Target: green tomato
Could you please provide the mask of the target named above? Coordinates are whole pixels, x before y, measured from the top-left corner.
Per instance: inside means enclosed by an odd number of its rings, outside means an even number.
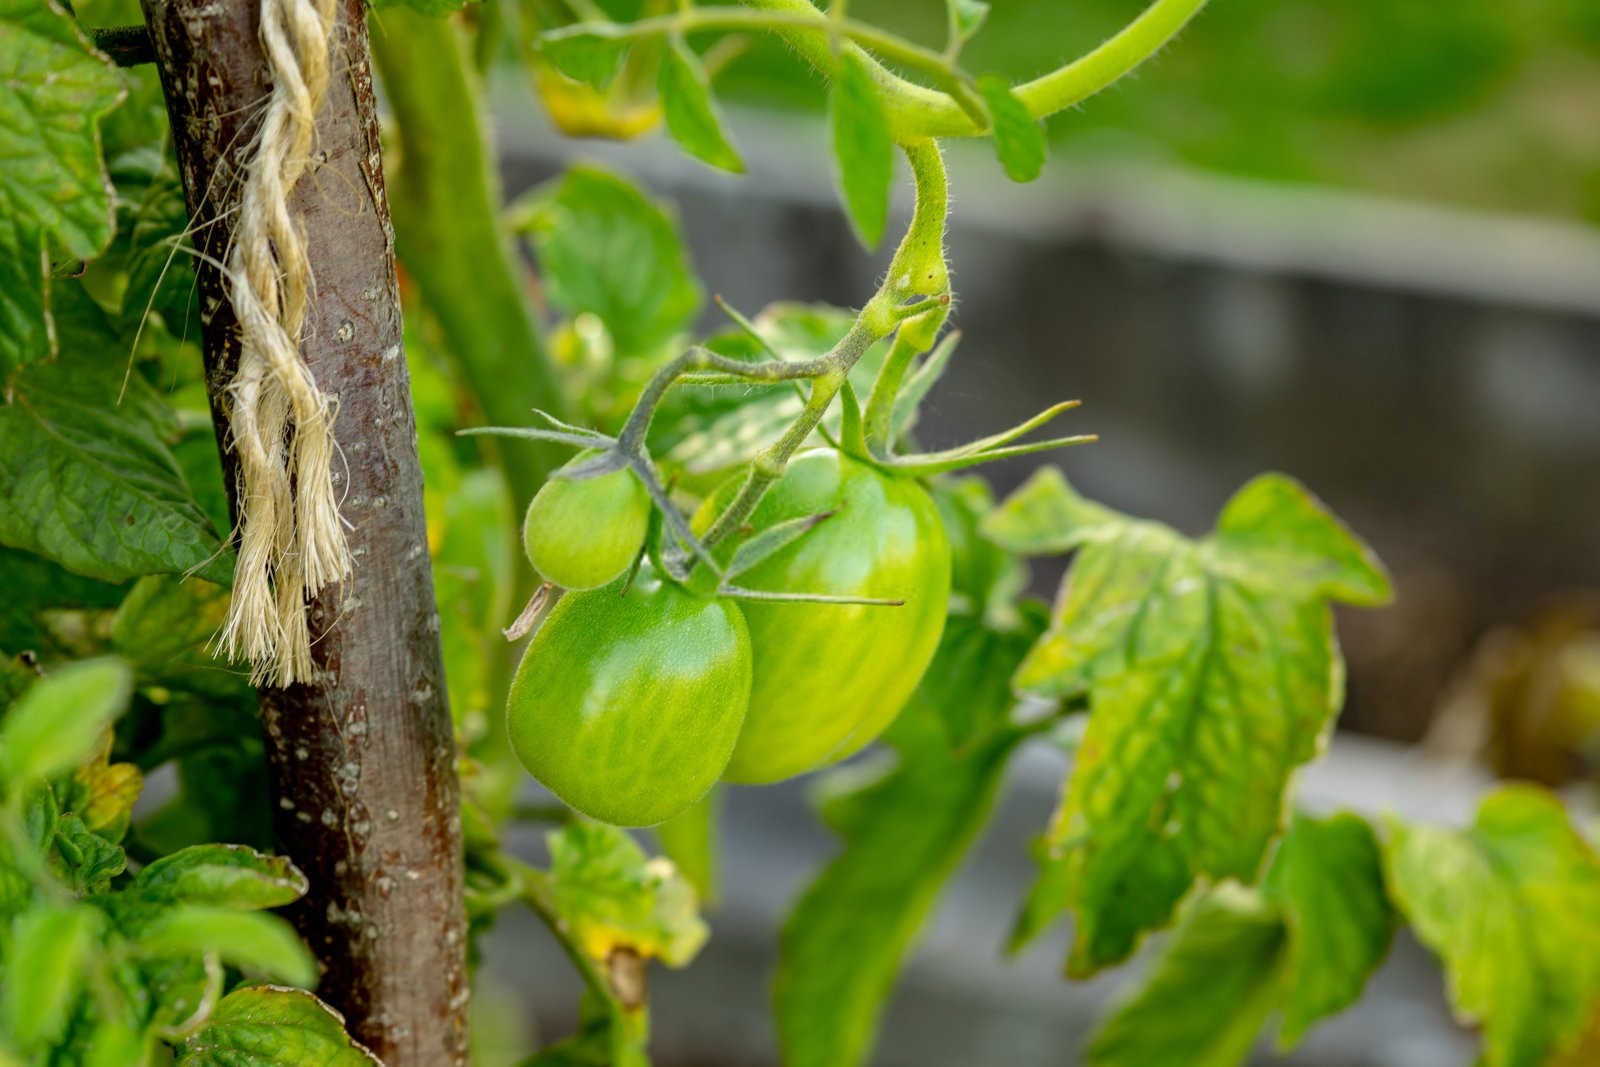
[[[544,579],[566,589],[589,590],[608,584],[629,568],[640,550],[648,530],[651,502],[642,482],[629,470],[625,469],[579,481],[553,476],[547,480],[529,504],[523,527],[523,545],[533,568]],[[590,451],[579,455],[572,463],[594,455]]]
[[[743,724],[753,672],[750,636],[739,606],[731,602],[697,596],[645,569],[624,595],[620,583],[562,597],[531,642],[515,674],[507,703],[510,744],[527,770],[568,805],[591,817],[622,826],[650,826],[677,815],[703,796],[723,772]]]
[[[724,776],[731,782],[757,784],[781,780],[853,754],[876,738],[893,720],[916,687],[938,646],[948,608],[951,566],[949,545],[934,502],[921,486],[830,450],[818,450],[798,456],[762,499],[752,517],[752,528],[837,509],[837,513],[735,581],[751,589],[902,599],[903,606],[886,606],[747,601],[742,604],[754,647],[754,680],[745,725]],[[704,529],[734,489],[726,485],[705,504],[695,521]]]

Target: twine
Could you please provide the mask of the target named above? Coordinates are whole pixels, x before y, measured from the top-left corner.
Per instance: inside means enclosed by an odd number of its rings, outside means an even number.
[[[310,163],[317,111],[327,90],[337,0],[261,0],[260,33],[273,83],[244,181],[238,223],[226,262],[226,281],[241,333],[241,355],[226,395],[229,440],[238,460],[238,558],[228,617],[218,639],[228,657],[250,662],[253,683],[283,686],[311,679],[310,636],[305,609],[307,599],[350,573],[351,564],[333,483],[333,409],[299,354],[312,278],[302,228],[289,209],[289,197]]]

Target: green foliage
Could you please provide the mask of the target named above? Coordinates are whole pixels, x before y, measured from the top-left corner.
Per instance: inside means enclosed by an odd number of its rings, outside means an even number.
[[[952,48],[958,48],[979,31],[989,14],[991,5],[983,0],[946,0],[948,23],[948,40]]]
[[[1591,845],[1574,830],[1559,800],[1536,786],[1506,786],[1485,798],[1470,829],[1456,830],[1389,820],[1383,858],[1393,898],[1421,940],[1442,957],[1451,1000],[1461,1017],[1484,1027],[1484,1062],[1490,1067],[1525,1067],[1545,1062],[1576,1045],[1600,1004],[1600,861]]]
[[[115,582],[152,573],[194,572],[223,584],[231,579],[232,562],[211,520],[199,504],[169,446],[180,433],[172,410],[143,378],[104,356],[109,328],[101,311],[80,291],[67,300],[70,289],[56,298],[63,350],[57,359],[28,366],[11,381],[11,402],[0,407],[0,494],[8,503],[0,513],[0,542],[39,553],[80,575]]]
[[[711,95],[708,77],[699,59],[680,38],[674,38],[662,57],[658,86],[665,120],[670,133],[688,153],[715,167],[735,173],[744,173],[744,163],[730,142],[724,128],[724,122]]]
[[[1079,548],[1047,635],[1032,649],[1014,677],[1020,691],[1049,699],[1088,694],[1092,714],[1065,795],[1043,842],[1043,874],[1019,921],[1013,944],[1022,945],[1067,909],[1077,920],[1068,972],[1079,977],[1126,958],[1146,930],[1163,925],[1197,876],[1254,882],[1267,847],[1281,829],[1284,791],[1291,771],[1319,752],[1342,699],[1342,664],[1333,637],[1329,600],[1371,604],[1387,596],[1387,580],[1368,551],[1306,492],[1282,476],[1262,476],[1241,489],[1224,509],[1212,536],[1193,542],[1158,524],[1127,519],[1079,498],[1057,471],[1037,475],[984,523],[984,531],[1008,548],[1029,554]]]
[[[1046,156],[1046,146],[1042,127],[1013,92],[1005,79],[995,75],[986,75],[978,80],[978,89],[988,109],[996,155],[1011,181],[1026,182],[1036,179],[1042,172]]]
[[[126,665],[112,658],[69,665],[30,687],[0,721],[0,783],[19,785],[44,781],[64,773],[89,757],[95,743],[113,719],[126,708],[132,676]]]
[[[1091,1039],[1087,1058],[1096,1067],[1233,1067],[1244,1062],[1267,1018],[1281,1009],[1280,1048],[1294,1047],[1312,1023],[1353,1003],[1387,950],[1393,925],[1392,912],[1385,897],[1377,841],[1367,824],[1351,814],[1319,819],[1295,816],[1259,890],[1225,882],[1188,903],[1163,953],[1138,990],[1124,1000]]]
[[[888,116],[875,84],[863,61],[852,53],[843,54],[830,94],[829,119],[833,149],[837,165],[835,174],[850,219],[858,237],[869,250],[878,247],[887,221],[890,187],[893,176],[894,148]]]
[[[399,6],[405,7],[427,16],[440,17],[449,15],[478,0],[374,0],[372,7],[377,10]]]
[[[710,933],[697,911],[695,891],[669,861],[649,858],[628,832],[606,824],[578,821],[547,835],[551,861],[546,888],[550,906],[565,924],[573,941],[593,959],[603,962],[622,949],[644,959],[659,958],[670,966],[684,966],[697,952]]]
[[[921,930],[939,894],[991,813],[1009,755],[1025,733],[1005,721],[1013,700],[1007,687],[985,684],[987,678],[1005,678],[1015,666],[1028,642],[971,640],[981,627],[952,620],[926,677],[890,733],[899,762],[880,777],[861,783],[858,769],[835,772],[854,786],[847,792],[833,791],[823,813],[845,839],[845,847],[807,889],[784,924],[774,995],[783,1060],[794,1067],[852,1067],[866,1061],[882,1010],[904,957]],[[969,730],[960,750],[953,748],[945,728],[951,720],[984,724],[986,730]]]
[[[135,766],[111,762],[110,720],[126,708],[135,674],[125,662],[103,659],[51,666],[0,718],[0,947],[0,1063],[12,1052],[39,1063],[75,1063],[111,1067],[169,1061],[154,1050],[164,1043],[180,1044],[182,1063],[269,1063],[293,1067],[375,1060],[331,1058],[331,1049],[350,1047],[337,1018],[300,990],[274,990],[292,1007],[282,1012],[241,1012],[233,997],[223,997],[229,966],[298,985],[311,985],[318,975],[313,959],[285,920],[261,910],[292,903],[307,891],[306,879],[286,860],[237,845],[202,845],[153,859],[132,875],[121,842],[142,780]],[[312,1027],[309,1004],[329,1020]],[[252,1047],[261,1059],[242,1058]]]
[[[183,1043],[178,1060],[179,1067],[366,1067],[379,1064],[379,1060],[346,1036],[341,1016],[310,994],[299,990],[268,986],[250,986],[235,990],[219,1002],[207,1022]]]
[[[56,339],[49,306],[50,255],[53,251],[84,260],[97,254],[109,241],[112,230],[111,189],[100,154],[98,120],[121,100],[124,83],[114,67],[91,48],[66,11],[54,0],[0,0],[0,132],[0,155],[7,163],[0,171],[0,392],[9,394],[11,378],[20,366],[55,355]]]
[[[622,177],[594,167],[570,167],[560,180],[513,208],[516,226],[528,234],[536,253],[550,304],[571,316],[590,314],[602,321],[620,356],[654,355],[661,345],[682,333],[692,322],[702,303],[702,292],[693,274],[674,219],[666,209]]]

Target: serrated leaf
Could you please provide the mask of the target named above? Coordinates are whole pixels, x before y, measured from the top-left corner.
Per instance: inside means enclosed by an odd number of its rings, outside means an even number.
[[[115,582],[147,574],[194,571],[213,581],[230,581],[233,555],[225,550],[209,518],[197,502],[166,442],[177,429],[170,408],[135,374],[125,381],[121,362],[104,359],[104,334],[94,342],[65,344],[59,359],[27,368],[14,380],[12,402],[0,406],[0,495],[9,505],[0,512],[0,543],[38,553],[80,575]]]
[[[1185,907],[1178,927],[1164,947],[1162,956],[1090,1041],[1089,1062],[1097,1067],[1234,1067],[1244,1062],[1268,1016],[1281,1009],[1280,1048],[1295,1045],[1312,1023],[1353,1003],[1388,948],[1394,921],[1385,895],[1376,839],[1365,821],[1348,814],[1321,819],[1297,815],[1281,843],[1259,891],[1229,882],[1210,890]]]
[[[70,780],[58,783],[62,810],[79,813],[88,830],[114,843],[120,842],[127,829],[133,808],[142,790],[143,776],[135,764],[110,762],[113,733],[107,728],[89,758],[75,770]]]
[[[247,909],[277,908],[301,898],[308,889],[308,881],[287,857],[268,855],[242,845],[208,844],[189,847],[151,862],[139,872],[128,891],[164,904],[184,903]]]
[[[0,985],[0,1002],[4,1008],[5,1031],[23,1050],[56,1043],[65,1035],[70,1013],[76,1005],[87,964],[100,946],[104,917],[94,909],[81,905],[43,905],[23,913],[11,928],[4,963],[11,980]]]
[[[1266,849],[1283,825],[1283,794],[1290,772],[1319,752],[1343,697],[1343,667],[1334,638],[1329,601],[1350,592],[1342,584],[1277,586],[1270,576],[1287,569],[1292,579],[1320,551],[1339,559],[1366,552],[1331,516],[1318,510],[1319,523],[1284,523],[1283,541],[1231,541],[1224,529],[1195,542],[1160,524],[1128,519],[1081,500],[1058,475],[1035,479],[985,522],[984,529],[1002,545],[1081,545],[1053,613],[1051,629],[1031,650],[1013,680],[1021,692],[1050,700],[1087,694],[1092,712],[1063,799],[1043,842],[1045,875],[1027,903],[1012,943],[1021,945],[1066,909],[1078,920],[1067,971],[1077,977],[1126,958],[1146,930],[1163,925],[1196,877],[1255,882]],[[1029,516],[1025,537],[1004,537],[1008,523]],[[1251,499],[1258,483],[1251,483],[1235,499]],[[1053,531],[1039,516],[1061,520]]]
[[[183,1043],[178,1060],[179,1067],[374,1067],[380,1061],[347,1035],[341,1015],[304,990],[267,986],[251,986],[235,990],[221,1000],[204,1025]]]
[[[894,161],[894,146],[887,112],[875,83],[862,58],[848,50],[840,56],[829,98],[829,123],[836,168],[836,178],[854,230],[867,249],[876,248],[885,231]]]
[[[622,356],[646,354],[690,326],[703,302],[674,216],[626,179],[592,166],[574,166],[552,188],[540,191],[518,216],[518,226],[528,234],[537,255],[550,304],[572,316],[590,312],[601,319]]]
[[[552,862],[547,887],[552,904],[570,929],[573,938],[594,960],[605,961],[618,949],[628,949],[643,959],[658,958],[671,967],[687,965],[707,938],[708,930],[698,913],[695,891],[668,859],[650,859],[627,832],[611,825],[586,822],[576,822],[546,836]]]
[[[91,258],[109,242],[113,222],[110,183],[101,160],[98,120],[122,98],[124,82],[114,66],[91,48],[71,16],[54,0],[0,0],[0,156],[7,164],[0,172],[0,392],[20,365],[55,354],[47,297],[47,242],[78,258]]]
[[[185,905],[168,910],[145,926],[132,945],[137,954],[150,959],[190,959],[212,954],[228,965],[275,980],[298,986],[311,986],[317,979],[317,965],[291,926],[280,917],[266,913],[205,906]]]
[[[0,786],[48,779],[69,771],[89,757],[106,726],[125,709],[131,692],[132,673],[124,662],[107,658],[67,664],[34,684],[0,719]]]
[[[742,160],[725,133],[723,120],[711,95],[708,78],[699,59],[680,38],[674,38],[663,54],[658,80],[658,90],[668,130],[684,150],[714,167],[742,174],[745,168]]]
[[[1369,824],[1355,815],[1341,814],[1322,819],[1297,814],[1281,841],[1261,888],[1266,899],[1277,907],[1288,929],[1285,969],[1284,1019],[1278,1035],[1279,1047],[1286,1050],[1295,1046],[1314,1023],[1355,1003],[1370,976],[1384,958],[1392,938],[1395,917],[1386,896],[1378,844]]]
[[[1115,511],[1079,495],[1057,467],[1047,466],[1040,469],[982,520],[980,530],[983,535],[1006,550],[1025,556],[1062,555],[1083,545],[1120,536],[1126,520]]]
[[[1541,787],[1505,786],[1485,798],[1470,829],[1458,830],[1391,820],[1382,854],[1392,897],[1423,943],[1440,955],[1445,967],[1450,998],[1459,1017],[1484,1028],[1484,1061],[1487,1067],[1532,1067],[1578,1044],[1600,1000],[1600,857],[1573,828],[1559,800]]]
[[[989,112],[991,123],[991,133],[997,155],[1009,179],[1018,182],[1028,182],[1037,178],[1042,172],[1046,156],[1046,144],[1042,127],[1012,90],[1007,80],[994,74],[978,78],[977,87]]]
[[[1232,1067],[1244,1061],[1274,1005],[1285,933],[1276,911],[1252,891],[1229,885],[1198,900],[1185,914],[1161,959],[1136,993],[1123,1001],[1092,1036],[1085,1059],[1093,1067]]]
[[[807,889],[784,924],[774,995],[783,1061],[793,1067],[854,1067],[868,1057],[881,1014],[904,958],[920,932],[938,896],[991,813],[1008,758],[1022,734],[1015,730],[993,729],[963,754],[954,753],[941,726],[958,703],[983,703],[969,717],[987,722],[1000,720],[1011,703],[1010,693],[987,687],[962,688],[951,684],[952,676],[970,677],[939,667],[951,646],[943,644],[928,674],[890,731],[900,757],[894,770],[870,778],[846,796],[833,796],[829,823],[846,837],[845,847]],[[837,773],[862,782],[852,767]]]
[[[1247,579],[1253,573],[1263,582],[1300,594],[1328,596],[1350,604],[1373,605],[1385,603],[1393,596],[1389,578],[1374,553],[1330,513],[1326,506],[1299,483],[1283,475],[1265,474],[1253,480],[1231,498],[1219,518],[1212,541],[1224,550],[1221,560],[1244,564],[1239,576]]]

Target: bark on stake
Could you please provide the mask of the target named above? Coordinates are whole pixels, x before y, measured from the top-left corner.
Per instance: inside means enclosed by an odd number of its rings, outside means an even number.
[[[330,83],[318,119],[313,165],[289,196],[291,210],[303,219],[313,283],[300,355],[337,411],[333,434],[344,460],[334,466],[354,571],[348,580],[323,590],[307,608],[313,644],[311,681],[259,691],[283,848],[310,878],[311,891],[292,916],[326,968],[318,993],[346,1014],[352,1032],[390,1067],[428,1067],[466,1062],[466,980],[458,787],[422,507],[422,487],[406,368],[362,0],[338,0]],[[231,495],[239,491],[236,455],[228,448],[225,395],[239,360],[238,324],[217,264],[225,263],[235,225],[242,174],[271,81],[259,34],[261,0],[141,0],[156,49],[200,260],[199,273],[208,390]]]

